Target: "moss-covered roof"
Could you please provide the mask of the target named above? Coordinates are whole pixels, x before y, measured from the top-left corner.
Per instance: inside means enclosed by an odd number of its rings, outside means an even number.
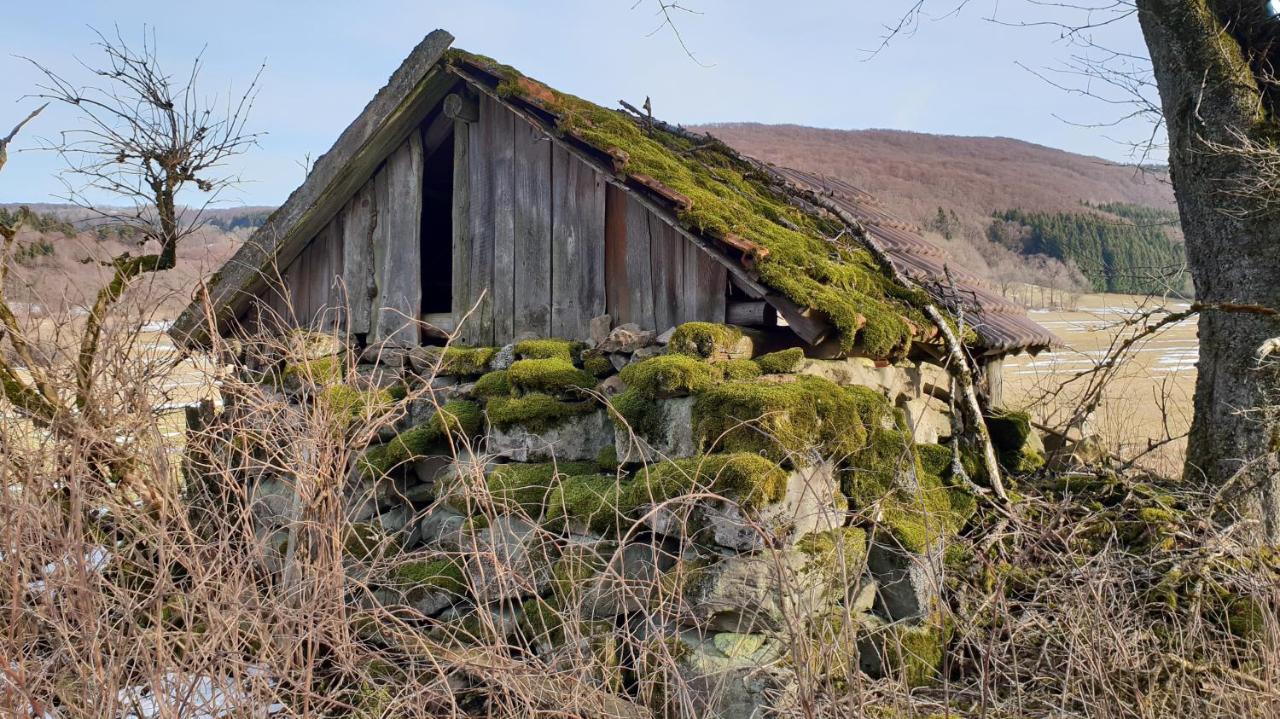
[[[677,222],[688,230],[717,243],[730,254],[742,253],[743,262],[758,282],[801,307],[820,311],[838,332],[843,349],[852,350],[856,344],[873,357],[904,356],[918,330],[929,324],[917,307],[926,300],[923,294],[900,286],[838,218],[805,202],[780,176],[714,138],[694,134],[618,110],[611,110],[549,87],[491,59],[453,49],[444,58],[473,81],[487,81],[499,97],[528,108],[554,132],[611,159],[614,173],[634,188],[642,188],[671,210]]]

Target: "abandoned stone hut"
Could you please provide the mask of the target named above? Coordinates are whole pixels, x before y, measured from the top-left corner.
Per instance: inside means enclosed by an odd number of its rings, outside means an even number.
[[[910,681],[926,681],[938,663],[946,633],[936,611],[943,546],[974,514],[972,483],[955,481],[946,401],[951,389],[939,330],[921,309],[932,303],[962,316],[960,335],[978,360],[985,402],[998,406],[1000,358],[1053,346],[1058,340],[861,191],[833,178],[770,166],[743,156],[717,140],[665,124],[632,107],[614,111],[560,92],[487,58],[449,49],[452,37],[438,30],[427,36],[288,199],[215,276],[170,331],[192,347],[221,335],[324,330],[333,341],[307,342],[304,367],[268,368],[296,404],[331,400],[349,365],[374,385],[364,400],[341,396],[346,409],[395,400],[395,389],[419,389],[417,402],[351,463],[352,521],[395,538],[403,565],[378,596],[412,606],[438,627],[492,610],[534,656],[552,656],[571,640],[565,623],[543,624],[547,611],[571,607],[590,615],[572,631],[626,636],[608,647],[637,642],[636,618],[654,607],[631,593],[620,599],[598,577],[650,577],[696,568],[697,580],[675,583],[682,609],[643,625],[645,642],[657,633],[684,647],[671,655],[700,716],[745,717],[786,702],[801,667],[780,660],[794,645],[778,633],[799,630],[841,650],[823,653],[824,671],[905,672]],[[990,425],[1009,472],[1031,471],[1042,462],[1023,421],[993,415]],[[280,499],[297,480],[274,467],[246,471],[260,495]],[[492,494],[484,513],[457,497],[457,485],[468,471]],[[629,701],[658,701],[628,681],[599,677],[598,687]],[[527,583],[495,590],[493,561],[508,562]],[[637,672],[635,651],[600,663],[603,673]],[[678,512],[667,505],[698,489],[708,490]],[[585,552],[595,557],[566,570],[567,556]],[[460,445],[480,463],[460,470]]]

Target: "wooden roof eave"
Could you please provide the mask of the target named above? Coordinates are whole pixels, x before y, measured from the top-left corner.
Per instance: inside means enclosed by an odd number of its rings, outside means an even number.
[[[557,144],[596,169],[612,184],[640,202],[645,208],[661,217],[682,236],[726,268],[734,283],[748,295],[768,302],[785,320],[789,328],[810,345],[817,346],[833,334],[834,328],[819,311],[799,306],[788,298],[762,284],[740,263],[718,248],[716,240],[700,236],[682,225],[673,210],[681,204],[679,198],[672,197],[669,188],[654,189],[656,181],[646,177],[640,182],[629,181],[624,177],[619,177],[615,168],[617,158],[577,137],[558,133],[554,124],[555,116],[543,107],[515,96],[503,96],[477,75],[487,75],[495,84],[498,78],[482,72],[476,74],[454,65],[450,71],[521,118],[538,126]]]
[[[196,297],[177,319],[168,333],[182,346],[206,345],[213,322],[234,315],[243,309],[266,280],[269,266],[286,267],[339,211],[349,198],[371,177],[383,160],[403,142],[427,113],[448,93],[455,81],[438,64],[454,37],[444,30],[434,30],[418,45],[385,85],[324,155],[317,159],[304,181],[205,286],[206,297]]]

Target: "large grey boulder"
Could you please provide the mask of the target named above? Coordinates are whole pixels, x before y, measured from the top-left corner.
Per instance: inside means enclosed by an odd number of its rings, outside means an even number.
[[[894,621],[916,621],[931,615],[940,607],[943,575],[943,543],[939,540],[922,553],[908,551],[891,538],[877,535],[870,544],[868,555],[868,569],[877,582],[876,611]]]
[[[585,461],[594,460],[604,448],[612,446],[614,441],[614,427],[605,410],[597,410],[565,421],[557,426],[541,432],[533,432],[522,426],[515,426],[504,429],[494,427],[490,430],[486,447],[490,454],[516,462],[559,461]]]

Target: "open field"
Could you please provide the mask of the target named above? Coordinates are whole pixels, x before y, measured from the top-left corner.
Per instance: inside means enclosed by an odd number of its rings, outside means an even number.
[[[1136,344],[1130,359],[1104,393],[1105,400],[1089,424],[1113,452],[1127,458],[1147,449],[1150,443],[1185,433],[1190,425],[1198,348],[1194,317]],[[1031,310],[1031,317],[1063,338],[1068,348],[1035,356],[1022,355],[1005,362],[1005,401],[1011,406],[1028,408],[1046,425],[1059,426],[1076,406],[1083,379],[1068,384],[1060,393],[1054,391],[1080,372],[1091,369],[1103,361],[1117,336],[1128,336],[1134,329],[1122,324],[1141,309],[1153,306],[1147,298],[1127,295],[1101,294],[1083,296],[1076,311]],[[1176,475],[1186,445],[1180,438],[1150,453],[1143,462],[1148,468]],[[1186,309],[1186,303],[1173,303],[1171,309]]]

